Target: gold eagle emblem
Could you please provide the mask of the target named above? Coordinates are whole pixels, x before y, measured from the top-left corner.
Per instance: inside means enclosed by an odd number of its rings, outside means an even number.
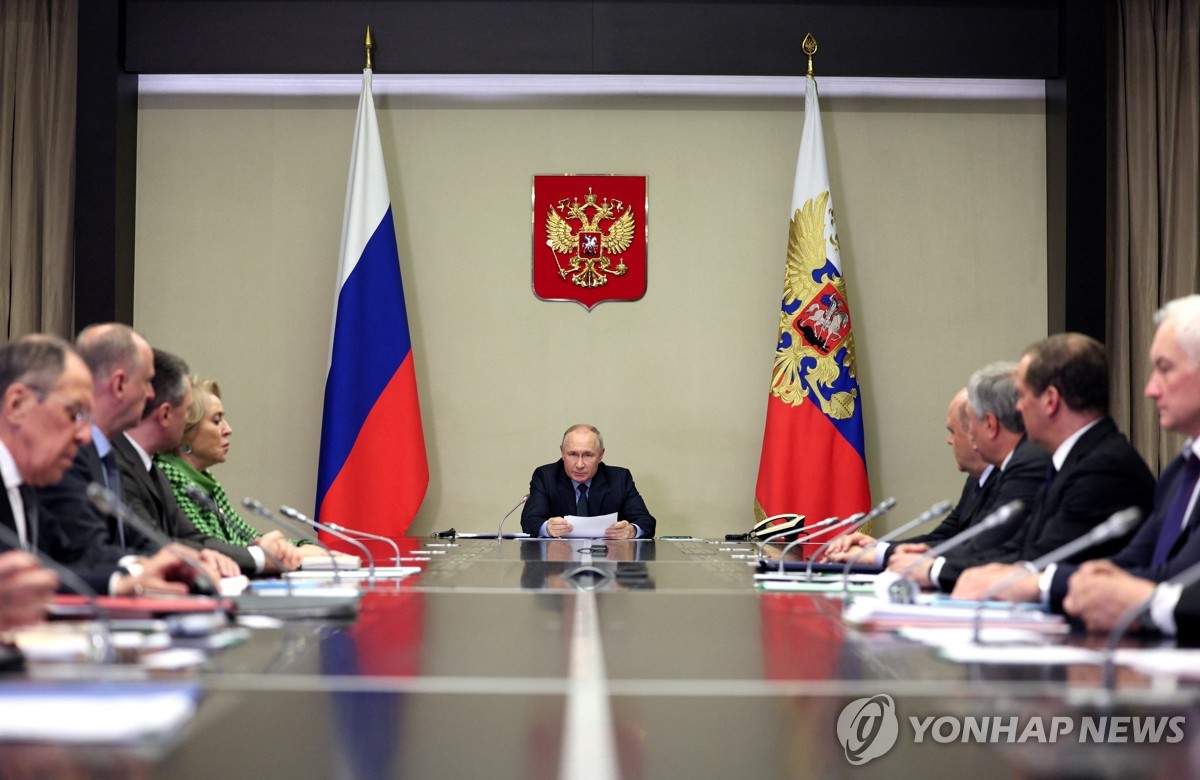
[[[635,224],[632,208],[620,200],[604,198],[602,202],[590,187],[582,202],[577,198],[563,199],[549,209],[545,225],[547,237],[546,242],[553,252],[560,277],[582,287],[593,288],[607,284],[609,275],[622,276],[629,270],[621,257],[615,266],[611,260],[628,249],[634,238]],[[578,229],[573,228],[569,221],[578,221]],[[560,255],[567,255],[566,264],[560,259]],[[603,222],[609,223],[605,231]]]
[[[771,384],[771,395],[792,406],[799,406],[812,393],[823,413],[837,420],[849,419],[854,414],[857,390],[832,392],[827,398],[822,389],[831,390],[845,368],[851,377],[856,377],[854,341],[851,329],[844,278],[835,269],[821,271],[827,264],[824,216],[828,207],[829,193],[825,191],[795,211],[790,228],[779,336]],[[837,354],[844,346],[845,352],[841,361],[837,361]],[[838,247],[835,233],[829,240]]]

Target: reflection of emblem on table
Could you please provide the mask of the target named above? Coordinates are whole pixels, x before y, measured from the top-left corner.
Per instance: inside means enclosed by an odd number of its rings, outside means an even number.
[[[605,197],[602,201],[590,188],[582,203],[578,197],[561,199],[549,209],[545,224],[547,246],[551,247],[560,277],[584,288],[595,288],[607,284],[610,276],[622,276],[629,270],[620,255],[632,244],[635,228],[632,208],[620,200]]]
[[[794,215],[789,236],[784,295],[780,323],[780,331],[770,393],[793,406],[799,406],[812,393],[823,413],[839,421],[854,415],[857,389],[829,393],[841,379],[844,367],[851,378],[855,377],[854,343],[847,303],[844,278],[826,255],[825,217],[828,201],[827,191],[806,202]],[[837,248],[837,239],[834,233],[829,240]]]

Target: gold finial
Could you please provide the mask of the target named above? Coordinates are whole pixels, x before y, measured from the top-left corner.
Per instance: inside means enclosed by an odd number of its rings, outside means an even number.
[[[375,47],[370,25],[368,25],[366,29],[365,41],[366,55],[366,60],[365,69],[373,69],[372,60],[372,53]]]
[[[817,42],[811,33],[807,33],[802,42],[802,49],[808,58],[808,63],[807,76],[813,76],[813,66],[812,61],[813,55],[817,52],[818,48]]]

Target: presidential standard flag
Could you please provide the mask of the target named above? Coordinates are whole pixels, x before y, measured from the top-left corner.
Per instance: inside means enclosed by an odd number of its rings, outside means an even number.
[[[325,389],[316,504],[318,520],[394,538],[404,535],[424,499],[429,477],[391,204],[371,88],[372,70],[365,68],[355,130],[344,217],[329,364]],[[353,553],[355,549],[339,544],[340,549]],[[336,540],[322,536],[332,547]]]
[[[815,80],[811,74],[806,79],[805,117],[794,184],[779,335],[767,406],[766,425],[756,489],[756,520],[788,512],[807,516],[807,526],[831,516],[845,517],[871,509],[865,462],[861,404],[850,315],[833,210]]]

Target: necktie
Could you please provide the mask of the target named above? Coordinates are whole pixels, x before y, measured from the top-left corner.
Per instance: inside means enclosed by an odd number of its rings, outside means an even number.
[[[23,484],[19,487],[25,515],[25,538],[26,546],[31,550],[37,548],[39,511],[36,490],[27,484]]]
[[[122,501],[120,473],[114,450],[111,450],[101,458],[107,487],[114,495],[118,503]],[[126,548],[125,530],[122,522],[118,516],[117,521],[117,533],[119,545],[122,549]]]
[[[1189,453],[1182,482],[1172,501],[1162,524],[1152,560],[1152,565],[1166,564],[1172,549],[1182,533],[1187,508],[1198,481],[1200,481],[1200,460],[1193,453]]]
[[[587,493],[588,495],[588,487],[585,483],[578,486],[578,494],[576,515],[580,517],[589,517]]]

